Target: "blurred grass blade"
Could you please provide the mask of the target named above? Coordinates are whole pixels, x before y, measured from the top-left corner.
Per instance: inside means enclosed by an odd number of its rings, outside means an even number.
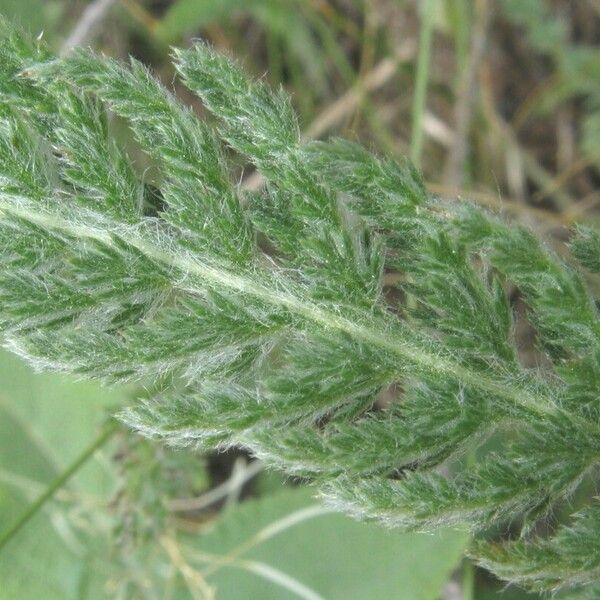
[[[14,537],[38,512],[43,507],[47,501],[51,500],[58,490],[64,486],[69,480],[94,454],[99,449],[109,440],[118,427],[116,421],[113,421],[105,427],[94,441],[48,486],[46,490],[34,503],[30,505],[14,523],[4,532],[0,536],[0,552]]]
[[[423,117],[425,109],[427,82],[428,82],[433,26],[438,0],[425,0],[421,18],[419,47],[412,114],[412,130],[410,156],[413,163],[420,169],[423,143]]]

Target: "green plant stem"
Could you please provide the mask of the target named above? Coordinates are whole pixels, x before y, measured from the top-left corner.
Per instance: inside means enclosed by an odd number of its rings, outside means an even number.
[[[465,558],[463,562],[462,577],[463,600],[475,600],[475,565],[469,558]],[[466,458],[466,468],[469,470],[474,470],[477,462],[477,455],[476,448],[471,448],[468,452]]]
[[[94,440],[60,475],[49,485],[44,493],[22,513],[20,517],[6,530],[0,536],[0,552],[17,533],[32,519],[48,500],[50,500],[59,489],[91,458],[96,451],[100,448],[112,437],[118,426],[117,421],[111,421],[100,433]]]
[[[463,591],[463,600],[474,600],[475,582],[475,568],[471,560],[466,559],[463,566],[463,579],[462,583]]]
[[[417,168],[420,168],[423,140],[423,129],[422,124],[425,107],[426,91],[429,73],[429,68],[434,17],[437,4],[437,0],[425,0],[421,22],[420,30],[419,49],[417,61],[417,68],[415,84],[415,91],[413,99],[412,116],[412,126],[410,158]]]

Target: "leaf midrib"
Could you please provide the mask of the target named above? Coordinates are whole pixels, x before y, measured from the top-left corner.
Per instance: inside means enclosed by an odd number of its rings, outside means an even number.
[[[376,330],[326,309],[308,300],[297,297],[287,292],[270,289],[262,284],[228,270],[195,260],[189,255],[170,253],[133,230],[127,228],[125,236],[119,229],[105,231],[69,220],[63,216],[28,207],[26,199],[3,194],[0,198],[0,214],[7,213],[45,229],[62,231],[78,239],[88,239],[114,246],[113,234],[122,235],[124,240],[144,255],[169,267],[233,291],[251,296],[266,303],[286,310],[322,327],[343,332],[356,340],[388,351],[419,367],[440,377],[454,379],[541,416],[557,415],[563,412],[548,395],[536,395],[529,390],[501,381],[497,381],[486,374],[472,370],[465,366],[421,347],[412,340],[408,327],[398,320],[394,328],[393,336],[383,331]],[[571,415],[585,424],[585,428],[599,435],[600,429],[584,419]],[[198,288],[183,285],[183,280],[179,287],[198,294]],[[22,202],[21,206],[15,204],[10,198]]]

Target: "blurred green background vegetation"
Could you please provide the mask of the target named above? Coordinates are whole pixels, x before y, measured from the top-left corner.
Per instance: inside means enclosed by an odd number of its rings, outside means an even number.
[[[134,56],[144,62],[185,101],[203,112],[196,100],[176,83],[168,51],[200,37],[240,60],[249,71],[291,92],[306,139],[340,135],[359,140],[373,150],[393,156],[409,155],[424,173],[432,192],[444,197],[462,196],[508,213],[553,241],[564,241],[573,222],[597,220],[600,188],[600,2],[593,0],[183,0],[0,0],[0,13],[64,53],[73,45],[89,45],[116,57]],[[0,537],[20,522],[24,510],[49,489],[57,489],[0,550],[0,599],[150,598],[283,599],[516,599],[536,597],[504,586],[460,557],[468,544],[467,534],[450,530],[433,536],[390,532],[324,511],[300,481],[284,480],[239,451],[213,456],[172,450],[141,439],[122,428],[108,425],[112,415],[143,392],[132,389],[109,390],[55,376],[34,374],[15,357],[0,353]],[[240,165],[239,177],[252,186],[252,173]],[[61,486],[64,473],[77,466],[74,476]],[[149,165],[130,148],[141,168]],[[129,143],[116,122],[117,135]]]

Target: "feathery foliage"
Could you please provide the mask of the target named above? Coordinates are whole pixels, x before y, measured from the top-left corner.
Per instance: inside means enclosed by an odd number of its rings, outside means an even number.
[[[242,445],[266,462],[313,481],[326,501],[342,510],[391,525],[421,529],[465,523],[479,536],[472,555],[500,576],[539,589],[551,590],[597,582],[600,569],[598,505],[581,493],[594,484],[600,449],[600,326],[596,305],[581,274],[561,260],[528,230],[505,222],[467,203],[448,203],[429,195],[412,167],[376,157],[357,145],[339,140],[301,145],[297,121],[287,96],[248,79],[235,64],[201,43],[173,55],[180,78],[216,118],[215,129],[201,122],[136,60],[125,65],[83,50],[58,61],[3,23],[0,47],[0,258],[0,320],[7,346],[39,367],[115,382],[139,382],[153,392],[121,416],[141,433],[177,445],[213,450]],[[160,176],[150,186],[111,137],[107,112],[126,119],[139,146],[155,162]],[[514,338],[515,319],[508,294],[515,287],[525,301],[540,355],[538,366],[525,367]],[[254,165],[266,178],[264,190],[250,194],[232,184],[220,139]],[[583,229],[573,244],[575,254],[588,269],[598,270],[598,235]],[[576,513],[547,538],[540,534],[539,521],[566,509]],[[493,526],[510,524],[522,532],[519,541],[493,542]],[[381,401],[384,390],[395,390],[398,399],[387,407]],[[479,449],[475,465],[463,459]]]

